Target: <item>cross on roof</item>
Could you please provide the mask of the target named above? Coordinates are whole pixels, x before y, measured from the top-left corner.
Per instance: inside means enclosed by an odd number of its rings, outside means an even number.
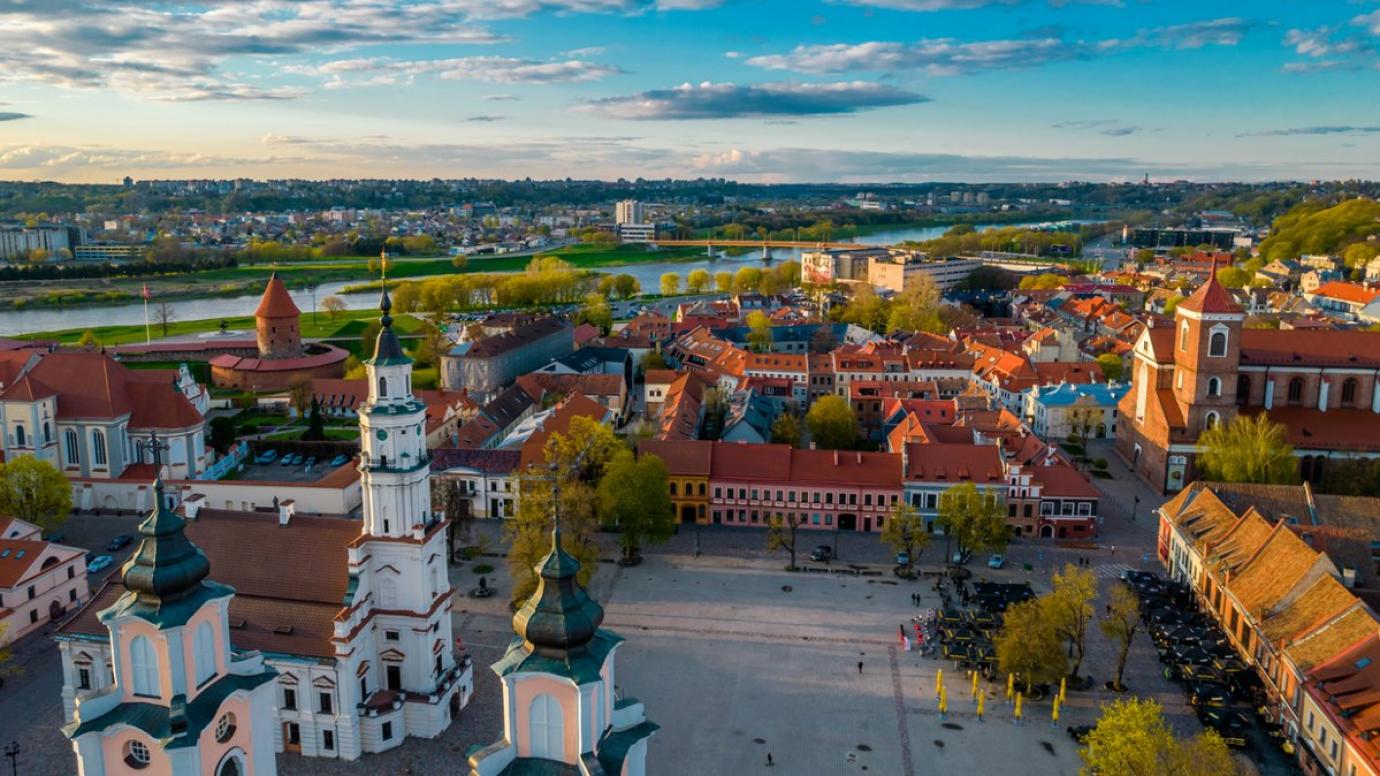
[[[149,441],[144,443],[143,447],[152,451],[153,459],[153,464],[157,473],[161,472],[161,452],[171,448],[168,443],[159,441],[156,430],[150,432],[150,436]]]

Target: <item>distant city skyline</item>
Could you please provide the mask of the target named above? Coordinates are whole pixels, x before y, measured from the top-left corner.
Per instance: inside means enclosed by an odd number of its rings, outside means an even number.
[[[754,182],[1159,180],[1380,179],[1380,119],[1370,98],[1380,80],[1380,1],[1316,3],[1137,0],[313,0],[171,0],[0,0],[0,179],[117,183],[125,174],[138,178],[722,177]]]

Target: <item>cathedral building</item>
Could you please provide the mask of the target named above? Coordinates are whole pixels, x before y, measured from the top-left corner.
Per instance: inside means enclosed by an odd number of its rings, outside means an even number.
[[[559,523],[552,535],[552,548],[537,568],[538,588],[513,617],[515,636],[504,656],[492,666],[503,686],[503,738],[487,747],[473,747],[469,754],[470,776],[645,776],[647,743],[659,726],[646,719],[642,702],[630,697],[621,697],[616,689],[615,654],[623,638],[600,627],[605,612],[578,582],[579,562],[562,549]]]
[[[1206,282],[1176,307],[1173,325],[1145,329],[1134,346],[1130,390],[1118,404],[1117,451],[1137,473],[1162,492],[1177,492],[1199,476],[1195,462],[1201,434],[1214,425],[1228,422],[1237,416],[1264,414],[1284,427],[1306,480],[1320,480],[1331,460],[1380,456],[1380,332],[1254,329],[1243,326],[1247,315],[1217,279],[1214,268]]]
[[[411,391],[412,366],[392,328],[391,301],[383,293],[381,327],[373,356],[365,363],[370,391],[359,409],[363,519],[297,516],[289,499],[274,512],[212,509],[195,493],[182,500],[186,536],[204,549],[220,580],[236,592],[225,597],[227,651],[262,654],[264,664],[278,674],[269,686],[271,702],[263,714],[266,750],[348,760],[398,747],[410,736],[433,738],[443,733],[472,697],[472,661],[456,653],[451,612],[453,594],[447,574],[445,521],[430,509],[430,460],[425,443],[425,406]],[[120,644],[106,628],[103,611],[128,595],[129,576],[97,592],[93,603],[58,631],[64,674],[63,703],[68,718],[85,719],[85,705],[119,685]]]

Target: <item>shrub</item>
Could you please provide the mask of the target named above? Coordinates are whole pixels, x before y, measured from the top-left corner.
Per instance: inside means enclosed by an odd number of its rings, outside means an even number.
[[[485,563],[477,564],[472,569],[475,574],[489,574],[494,572],[494,568],[491,564]]]
[[[1108,469],[1108,463],[1107,459],[1103,458],[1098,458],[1094,460],[1093,465],[1095,469],[1104,470]]]

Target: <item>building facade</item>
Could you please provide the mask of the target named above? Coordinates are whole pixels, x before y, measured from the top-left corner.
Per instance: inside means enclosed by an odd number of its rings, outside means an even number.
[[[13,518],[0,518],[0,647],[13,642],[51,622],[59,622],[69,611],[86,603],[90,597],[86,571],[85,552],[81,549],[43,541],[38,526]]]

